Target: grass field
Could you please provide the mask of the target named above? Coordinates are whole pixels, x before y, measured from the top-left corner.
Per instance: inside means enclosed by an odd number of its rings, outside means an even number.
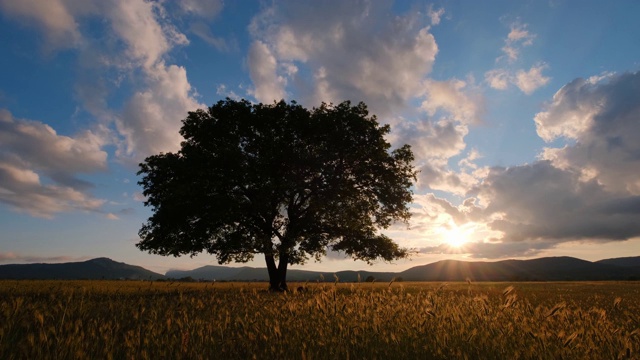
[[[281,294],[267,292],[265,283],[187,283],[116,281],[0,281],[0,359],[387,359],[640,359],[640,282],[550,283],[407,283],[305,284],[306,291]],[[291,289],[302,284],[290,284]]]

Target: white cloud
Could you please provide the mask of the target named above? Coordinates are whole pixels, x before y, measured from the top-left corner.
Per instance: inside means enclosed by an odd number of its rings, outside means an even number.
[[[410,144],[417,159],[438,159],[445,160],[460,153],[465,148],[464,137],[468,132],[468,127],[451,120],[441,120],[437,122],[428,121],[426,118],[424,121],[406,121],[399,124],[393,129],[392,139],[393,143],[400,144]]]
[[[476,149],[472,149],[467,155],[467,156],[458,162],[459,167],[465,167],[472,170],[476,170],[478,169],[478,165],[473,162],[476,160],[482,158],[482,156]]]
[[[548,142],[563,136],[570,142],[560,148],[545,148],[540,156],[541,160],[532,164],[503,168],[492,168],[487,176],[469,193],[477,197],[480,217],[473,220],[487,225],[497,235],[476,244],[471,244],[465,249],[477,257],[532,255],[561,243],[578,241],[599,243],[634,239],[640,236],[640,224],[637,220],[640,213],[640,144],[637,140],[640,124],[637,120],[640,115],[640,72],[573,80],[559,90],[543,112],[538,113],[535,118],[538,134]],[[440,251],[441,249],[430,248],[425,251]]]
[[[439,8],[441,9],[435,10],[433,8],[433,4],[430,4],[428,8],[427,15],[429,16],[432,25],[437,25],[440,23],[442,15],[444,15],[445,11],[444,8]]]
[[[512,84],[519,88],[525,94],[529,95],[539,88],[547,84],[551,78],[547,76],[543,75],[543,71],[549,67],[545,64],[541,63],[533,66],[527,71],[521,69],[513,73],[509,70],[503,68],[490,70],[485,73],[485,82],[489,84],[490,87],[499,90],[506,90],[510,84]]]
[[[420,96],[423,81],[431,70],[437,51],[437,45],[426,24],[421,25],[415,17],[409,16],[391,19],[387,16],[388,4],[377,2],[362,4],[347,2],[330,3],[318,2],[312,4],[292,1],[265,9],[252,20],[250,31],[255,40],[250,51],[248,62],[255,89],[254,94],[260,101],[269,102],[286,95],[286,86],[293,86],[301,98],[301,103],[313,106],[322,102],[363,101],[369,105],[373,112],[381,116],[387,115],[393,110],[406,106],[407,101]],[[287,71],[287,64],[293,64],[299,71],[292,73]]]
[[[533,39],[535,38],[535,34],[530,34],[526,29],[528,25],[524,24],[515,23],[511,25],[511,30],[507,37],[507,42],[512,43],[517,42],[521,42],[523,46],[527,46],[532,44]]]
[[[43,217],[50,217],[59,212],[77,210],[102,212],[103,200],[95,199],[85,191],[93,185],[76,175],[105,170],[107,154],[102,148],[113,143],[117,148],[117,156],[126,161],[136,162],[153,153],[176,150],[181,140],[178,130],[188,111],[204,106],[196,100],[196,93],[188,82],[185,68],[166,63],[169,52],[177,46],[188,44],[188,39],[174,25],[162,2],[115,0],[107,2],[93,1],[52,0],[47,2],[31,1],[0,1],[0,9],[17,20],[28,22],[44,33],[45,47],[53,50],[66,47],[77,48],[80,80],[76,85],[76,97],[96,120],[91,130],[82,131],[73,136],[58,135],[50,126],[39,122],[13,119],[8,112],[0,112],[0,161],[4,181],[0,201],[7,203],[16,210]],[[120,86],[121,81],[129,81],[133,86],[133,94],[122,110],[110,109],[107,99],[111,89]],[[189,1],[180,4],[185,12],[202,11],[201,17],[212,15],[217,11],[210,2]],[[99,26],[89,31],[86,21],[98,17],[102,19]]]
[[[354,3],[350,2],[323,3],[286,2],[267,7],[252,20],[249,30],[254,39],[247,61],[254,86],[251,93],[258,101],[267,102],[286,97],[289,92],[298,94],[300,103],[309,106],[316,106],[321,102],[364,101],[372,113],[394,124],[390,140],[394,145],[411,144],[416,157],[416,165],[420,170],[420,189],[447,189],[459,194],[478,181],[474,175],[450,170],[447,163],[449,158],[460,154],[465,148],[464,137],[468,132],[468,124],[478,123],[483,112],[483,99],[472,78],[465,80],[453,79],[437,81],[428,78],[439,49],[429,27],[438,23],[445,10],[429,8],[428,20],[415,14],[392,18],[388,16],[389,4],[381,2]],[[419,101],[426,118],[410,121],[394,119],[388,116],[407,110],[410,101]]]
[[[259,101],[265,103],[271,103],[286,98],[284,89],[286,84],[286,79],[277,73],[278,64],[276,59],[271,52],[267,45],[260,41],[255,41],[250,48],[248,58],[248,63],[251,78],[254,84],[254,88],[250,93]]]
[[[489,85],[492,88],[500,90],[506,90],[512,80],[512,77],[507,70],[503,69],[493,69],[485,73],[485,80]]]
[[[424,235],[434,245],[419,246],[422,253],[463,253],[475,258],[496,258],[537,255],[564,243],[598,243],[626,241],[640,237],[640,224],[637,220],[640,213],[640,146],[636,134],[640,133],[640,105],[637,100],[640,96],[640,73],[627,73],[618,75],[610,74],[572,81],[557,92],[544,111],[535,116],[537,131],[544,140],[551,141],[564,136],[569,142],[560,148],[546,148],[540,155],[541,160],[529,164],[510,167],[478,168],[473,161],[480,156],[473,150],[458,164],[464,171],[452,173],[433,157],[421,167],[420,181],[429,183],[427,187],[463,196],[473,196],[457,206],[432,194],[417,195],[414,202],[417,209],[412,220],[412,228]],[[454,226],[473,226],[475,236],[461,248],[454,248],[436,241],[444,242],[447,228]],[[466,182],[461,177],[465,174],[470,176]],[[461,184],[456,191],[456,181]]]
[[[0,109],[0,157],[9,157],[20,164],[24,164],[30,168],[42,172],[59,183],[75,187],[81,187],[86,183],[74,177],[74,173],[89,173],[106,170],[107,153],[101,149],[105,142],[91,131],[83,131],[74,137],[58,135],[54,129],[43,123],[35,121],[16,119],[6,110]]]
[[[37,173],[30,169],[0,158],[0,202],[7,204],[16,211],[28,213],[33,216],[47,218],[51,218],[57,213],[75,211],[98,211],[106,201],[94,198],[92,196],[68,186],[53,184],[43,184]]]
[[[176,151],[179,147],[182,138],[179,133],[181,122],[187,116],[187,112],[204,107],[193,98],[191,86],[187,79],[186,70],[182,67],[174,65],[167,66],[163,63],[158,63],[152,68],[147,69],[146,76],[146,88],[135,93],[125,106],[122,116],[117,122],[117,130],[124,138],[117,155],[121,157],[128,158],[138,161],[146,156],[161,152]]]
[[[543,75],[542,72],[547,66],[543,64],[538,64],[531,67],[529,71],[520,70],[516,73],[515,78],[514,84],[523,92],[528,95],[532,93],[537,89],[545,85],[549,82],[550,78]]]
[[[541,241],[556,243],[578,240],[602,241],[626,240],[640,235],[640,223],[636,221],[640,210],[640,196],[622,197],[608,191],[595,181],[583,181],[576,172],[556,168],[548,161],[541,161],[530,165],[526,165],[509,168],[494,168],[478,188],[478,198],[487,205],[484,211],[488,215],[498,215],[489,224],[492,229],[503,233],[501,242],[532,242]]]
[[[82,41],[82,37],[79,31],[77,23],[74,18],[73,9],[69,9],[69,1],[61,0],[51,0],[47,1],[31,0],[23,0],[19,1],[9,0],[0,0],[0,9],[26,25],[39,27],[46,38],[45,49],[49,51],[55,50],[61,48],[69,48],[78,46]],[[79,2],[77,11],[80,12],[85,12],[89,11],[92,5],[87,3]]]
[[[637,100],[640,96],[640,72],[636,72],[586,79],[577,79],[566,85],[555,94],[552,101],[543,112],[537,113],[535,120],[538,134],[547,142],[559,137],[565,137],[574,141],[561,148],[546,148],[540,157],[551,161],[557,167],[579,173],[583,179],[595,180],[611,193],[640,195],[640,145],[637,134],[640,134],[640,104]]]
[[[93,134],[102,143],[116,143],[118,150],[117,155],[126,161],[138,162],[146,156],[161,151],[176,150],[181,139],[177,131],[188,112],[204,106],[195,99],[196,93],[187,80],[186,70],[182,67],[166,63],[168,53],[177,46],[189,44],[187,37],[177,29],[162,2],[119,0],[90,2],[66,0],[50,0],[45,5],[36,1],[15,2],[5,1],[0,4],[4,11],[37,20],[38,26],[46,36],[59,33],[68,39],[81,39],[72,43],[79,48],[80,81],[76,86],[76,93],[86,110],[97,118]],[[127,102],[122,112],[110,109],[107,100],[110,88],[118,87],[123,79],[129,80],[134,86],[134,94]],[[197,13],[199,17],[213,17],[222,9],[222,3],[191,0],[179,3],[183,14]],[[97,33],[91,32],[81,26],[84,20],[101,16],[103,26]]]
[[[536,127],[538,135],[544,140],[548,142],[560,137],[565,137],[571,139],[575,139],[584,134],[594,125],[594,118],[601,110],[606,94],[602,94],[598,89],[598,85],[602,79],[586,79],[578,78],[564,86],[554,94],[552,101],[547,105],[545,111],[536,114],[535,119]]]
[[[169,21],[163,21],[161,16],[163,9],[160,4],[153,2],[118,0],[114,3],[103,7],[104,14],[109,21],[113,33],[125,44],[127,56],[130,60],[141,63],[143,67],[148,69],[154,67],[173,46],[189,44],[186,36],[178,31]]]
[[[406,121],[400,122],[394,126],[390,139],[393,144],[410,144],[416,158],[415,165],[419,172],[417,185],[420,190],[438,190],[450,192],[459,195],[464,195],[470,187],[476,184],[478,180],[473,174],[464,171],[456,172],[449,169],[448,159],[458,155],[466,148],[464,138],[468,133],[468,125],[460,123],[452,119],[443,119],[434,122],[427,119],[420,121]]]
[[[483,99],[479,93],[471,89],[468,83],[464,81],[456,79],[452,79],[447,81],[440,81],[428,80],[424,82],[425,90],[425,98],[420,107],[427,112],[430,116],[434,116],[438,110],[445,111],[451,118],[462,123],[471,124],[480,122],[480,117],[483,112]]]
[[[535,34],[531,34],[527,29],[527,24],[522,24],[517,22],[511,24],[509,33],[505,41],[505,45],[502,49],[504,55],[495,60],[499,61],[506,57],[507,61],[511,63],[517,60],[520,55],[520,51],[522,47],[533,45],[533,40],[536,36]]]
[[[149,155],[161,152],[174,151],[179,148],[181,137],[178,132],[182,121],[188,112],[205,106],[195,99],[195,93],[188,80],[185,68],[177,65],[167,65],[164,60],[166,55],[174,46],[188,44],[186,36],[178,31],[168,20],[161,3],[124,1],[120,0],[117,5],[108,9],[107,16],[114,33],[125,45],[125,53],[133,65],[141,68],[142,84],[126,104],[122,113],[116,120],[116,128],[123,141],[119,142],[117,156],[137,162]],[[190,2],[191,6],[196,6],[198,2]]]
[[[550,77],[542,75],[543,70],[547,69],[549,65],[542,63],[537,63],[528,70],[521,69],[515,70],[512,65],[494,69],[485,72],[485,81],[491,88],[499,90],[506,90],[512,84],[519,88],[523,92],[528,95],[532,94],[536,90],[545,85],[550,81]],[[497,58],[496,63],[506,59],[508,64],[513,64],[520,56],[520,52],[523,47],[532,45],[536,35],[530,33],[527,29],[527,25],[516,22],[511,24],[510,31],[505,41],[505,45],[502,49],[503,55]]]

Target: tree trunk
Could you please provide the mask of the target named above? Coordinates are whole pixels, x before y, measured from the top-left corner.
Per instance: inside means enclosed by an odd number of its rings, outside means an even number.
[[[288,263],[288,254],[281,254],[279,258],[279,263],[277,267],[275,261],[273,254],[265,254],[265,258],[267,266],[269,277],[269,290],[282,292],[283,291],[287,291],[286,276],[287,267]]]
[[[288,263],[288,254],[286,253],[280,253],[279,260],[278,269],[278,273],[280,284],[280,289],[283,291],[287,291],[288,289],[286,281],[286,275]]]

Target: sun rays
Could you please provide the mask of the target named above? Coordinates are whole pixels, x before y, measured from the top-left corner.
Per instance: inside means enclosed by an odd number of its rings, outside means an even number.
[[[441,227],[440,231],[443,242],[449,246],[458,249],[462,247],[471,240],[470,238],[473,232],[474,225],[472,223],[468,223],[461,226],[457,225],[451,221],[445,226]]]

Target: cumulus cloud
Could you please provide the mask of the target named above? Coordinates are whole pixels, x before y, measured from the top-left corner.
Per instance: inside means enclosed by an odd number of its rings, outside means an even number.
[[[463,197],[466,192],[482,178],[484,172],[473,162],[481,156],[476,152],[472,151],[461,161],[460,169],[456,171],[449,166],[449,158],[462,155],[467,146],[464,140],[469,131],[469,125],[464,122],[477,121],[477,115],[475,105],[468,104],[465,109],[465,102],[459,102],[460,106],[455,108],[455,102],[447,102],[449,98],[445,90],[437,96],[443,105],[438,107],[433,111],[428,111],[427,117],[410,121],[396,121],[392,130],[390,140],[392,144],[410,144],[416,158],[415,165],[419,171],[417,184],[418,190],[437,190],[449,192]],[[431,118],[439,112],[443,112],[440,117]],[[473,108],[475,111],[466,111]]]
[[[465,148],[464,137],[468,132],[468,127],[451,120],[443,119],[437,122],[428,121],[426,118],[424,121],[404,121],[396,126],[393,133],[393,142],[400,144],[408,143],[412,146],[412,150],[418,159],[436,158],[445,160],[460,153]]]
[[[282,76],[278,75],[278,64],[276,59],[267,45],[260,41],[256,41],[250,46],[248,57],[248,64],[251,78],[254,84],[254,89],[249,93],[260,102],[269,103],[286,98],[285,92],[286,78]]]
[[[31,169],[0,158],[0,202],[7,204],[16,211],[24,212],[36,217],[51,218],[57,213],[75,211],[98,211],[105,201],[97,199],[86,193],[64,185],[42,183],[39,175]]]
[[[128,158],[137,161],[149,155],[161,152],[176,151],[179,147],[182,138],[179,133],[182,119],[186,117],[188,112],[205,106],[193,98],[191,86],[187,78],[186,70],[182,67],[174,65],[167,66],[161,62],[145,71],[146,88],[135,93],[126,104],[121,116],[116,122],[118,132],[124,139],[117,153],[119,157]]]
[[[265,8],[252,20],[249,30],[254,39],[248,55],[247,62],[253,84],[250,94],[262,102],[272,102],[296,93],[303,105],[316,106],[321,102],[364,101],[373,113],[393,125],[389,139],[393,145],[411,144],[416,157],[416,166],[420,171],[419,190],[443,190],[462,194],[478,181],[475,174],[450,170],[448,163],[449,159],[462,153],[466,145],[464,141],[470,125],[479,123],[484,109],[483,98],[472,78],[435,80],[428,78],[439,49],[429,27],[438,24],[445,10],[428,7],[426,17],[417,13],[389,18],[390,4],[385,2],[321,2],[310,4],[298,2],[279,3]],[[408,120],[394,115],[407,111],[411,102],[420,103],[419,113]]]
[[[416,158],[415,165],[419,170],[417,186],[422,190],[440,190],[451,191],[459,194],[466,192],[465,186],[474,184],[476,180],[469,181],[465,174],[451,171],[448,167],[448,159],[461,153],[466,146],[464,139],[468,132],[468,126],[450,119],[442,119],[438,121],[431,121],[427,118],[420,120],[399,122],[394,128],[390,138],[391,142],[395,144],[410,144]]]
[[[126,161],[137,162],[155,152],[176,150],[180,141],[178,130],[188,111],[205,106],[196,101],[196,93],[188,81],[185,68],[167,63],[168,53],[176,47],[188,44],[189,40],[174,24],[175,11],[168,12],[163,2],[116,0],[107,2],[99,1],[89,1],[51,0],[44,5],[37,1],[12,2],[3,0],[0,4],[3,11],[21,19],[32,20],[45,35],[49,46],[60,47],[56,37],[66,38],[64,45],[78,48],[80,80],[76,86],[76,94],[86,110],[98,119],[93,135],[103,138],[102,142],[115,143],[118,149],[117,156]],[[222,3],[190,0],[179,3],[180,11],[176,12],[204,18],[213,18],[222,8]],[[110,109],[108,103],[109,89],[120,86],[123,79],[132,82],[134,91],[121,112]],[[102,18],[101,25],[92,31],[86,30],[86,21],[95,18]]]
[[[548,161],[541,161],[534,164],[505,169],[495,168],[478,188],[478,198],[487,205],[485,213],[498,215],[490,224],[491,228],[504,234],[500,241],[505,242],[540,241],[544,240],[558,242],[578,240],[603,241],[626,240],[640,235],[640,224],[637,220],[638,199],[622,197],[608,192],[596,180],[583,181],[577,173],[556,168]],[[621,207],[615,205],[621,203],[626,205]]]
[[[517,22],[510,24],[510,32],[505,40],[505,44],[502,50],[504,55],[495,60],[499,61],[506,58],[508,62],[513,62],[519,58],[521,48],[527,46],[533,45],[533,40],[536,36],[535,34],[531,34],[527,29],[527,24],[523,24]]]
[[[475,222],[483,218],[482,210],[476,203],[476,199],[471,197],[464,200],[461,204],[456,206],[446,199],[438,197],[432,193],[421,195],[414,195],[414,203],[420,211],[414,212],[414,217],[411,227],[414,228],[422,221],[426,219],[431,223],[434,219],[438,226],[448,224],[463,225],[470,222]]]
[[[119,0],[103,9],[105,12],[104,16],[109,20],[112,31],[125,45],[125,52],[129,60],[137,62],[146,68],[151,68],[157,64],[165,53],[175,45],[183,45],[188,43],[186,36],[180,32],[168,21],[161,21],[163,8],[158,3],[148,2]]]
[[[174,24],[174,13],[169,13],[162,2],[116,0],[108,2],[88,1],[51,0],[44,3],[37,1],[0,1],[0,10],[17,20],[41,30],[48,49],[76,48],[78,56],[79,80],[76,85],[76,98],[97,121],[88,129],[71,136],[58,135],[50,126],[40,122],[14,119],[7,111],[0,113],[0,163],[4,180],[1,200],[13,208],[36,216],[49,217],[60,211],[100,211],[103,201],[92,197],[87,191],[93,185],[77,176],[107,169],[107,154],[102,148],[115,144],[117,157],[122,161],[136,163],[149,154],[177,150],[181,139],[178,130],[188,111],[203,107],[196,99],[197,94],[188,81],[185,67],[167,64],[169,52],[176,47],[188,44],[188,39]],[[198,12],[199,17],[215,16],[223,4],[191,0],[180,3],[183,15]],[[119,87],[122,80],[132,83],[133,93],[121,109],[111,109],[108,100],[110,89]],[[102,20],[89,31],[87,23],[96,17]]]
[[[636,134],[640,133],[640,125],[637,120],[640,115],[640,72],[615,75],[611,74],[572,81],[559,90],[544,110],[534,117],[538,133],[546,142],[565,137],[569,142],[560,148],[545,148],[536,163],[506,168],[492,168],[486,178],[470,193],[476,196],[485,222],[498,235],[485,241],[493,245],[479,244],[468,247],[475,254],[513,255],[520,250],[521,255],[529,255],[561,243],[574,241],[597,242],[623,241],[640,237],[640,224],[637,220],[640,213],[640,148]]]
[[[485,73],[485,80],[489,85],[492,88],[500,90],[506,90],[509,85],[509,83],[513,81],[510,73],[505,69],[493,69]]]
[[[10,112],[0,108],[0,201],[9,205],[15,210],[36,216],[49,218],[58,212],[77,210],[96,211],[104,204],[104,200],[96,199],[86,192],[93,184],[77,177],[78,173],[90,173],[106,170],[107,153],[101,149],[103,142],[90,131],[82,132],[74,137],[58,135],[54,129],[44,123],[14,118]],[[43,176],[47,179],[46,183],[41,180]]]
[[[18,156],[22,162],[29,164],[38,170],[44,172],[49,176],[63,182],[74,183],[73,179],[65,178],[64,174],[83,172],[84,173],[106,170],[107,153],[100,148],[104,145],[101,139],[92,132],[87,130],[81,132],[74,137],[60,135],[48,125],[41,122],[21,119],[15,119],[9,111],[0,108],[0,154]]]
[[[316,105],[321,102],[340,102],[347,99],[357,102],[365,101],[376,114],[383,116],[406,105],[407,101],[421,94],[422,82],[431,70],[437,51],[437,45],[428,25],[413,15],[390,19],[387,14],[389,4],[378,2],[319,2],[309,3],[293,1],[266,8],[254,18],[250,27],[250,31],[255,40],[250,51],[248,62],[255,89],[254,96],[261,102],[271,102],[285,95],[287,86],[293,86],[304,104]],[[300,71],[291,71],[292,66]]]
[[[529,95],[539,88],[547,84],[551,78],[547,76],[543,75],[543,71],[549,67],[545,64],[541,63],[532,66],[528,71],[522,69],[518,70],[514,73],[509,70],[503,68],[490,70],[485,73],[485,80],[489,85],[492,88],[499,90],[506,90],[510,84],[514,85],[524,93]]]
[[[532,66],[529,70],[519,69],[514,69],[512,64],[520,58],[520,53],[522,48],[533,44],[533,40],[537,36],[527,31],[527,24],[515,23],[511,24],[510,31],[505,40],[505,46],[501,49],[504,54],[495,59],[497,64],[506,60],[507,66],[493,69],[485,72],[485,81],[491,88],[499,90],[504,90],[508,89],[509,85],[514,85],[524,93],[529,95],[539,88],[549,83],[550,77],[543,75],[543,71],[547,69],[548,65],[540,62]]]
[[[543,64],[538,64],[530,68],[529,71],[520,70],[519,69],[515,75],[515,79],[514,84],[523,92],[528,95],[532,93],[537,89],[545,85],[549,82],[550,78],[542,74],[542,72],[547,66]]]
[[[547,142],[563,136],[573,142],[561,148],[545,148],[541,157],[552,162],[558,168],[579,173],[584,180],[596,180],[610,193],[640,195],[640,144],[637,137],[640,132],[640,101],[640,72],[615,75],[611,74],[584,79],[576,79],[559,90],[543,112],[538,113],[535,117],[537,132]]]
[[[165,55],[175,46],[188,44],[188,40],[168,19],[161,3],[126,1],[121,1],[109,8],[105,13],[113,32],[124,45],[125,61],[129,61],[133,67],[141,69],[143,87],[136,91],[126,104],[121,114],[115,120],[117,135],[123,140],[118,142],[117,156],[137,162],[149,155],[160,152],[175,151],[179,146],[181,138],[178,131],[188,111],[203,107],[195,98],[195,93],[188,80],[185,68],[177,65],[166,65]],[[201,3],[191,1],[189,6],[195,6]]]
[[[82,37],[72,11],[69,7],[68,1],[60,0],[41,1],[35,0],[14,1],[10,0],[0,0],[0,8],[4,13],[9,14],[14,18],[29,26],[34,26],[40,29],[44,35],[47,41],[43,44],[47,52],[61,48],[70,48],[78,46],[82,41]],[[89,12],[93,10],[92,5],[84,2],[77,2],[77,12]]]
[[[472,85],[465,81],[457,79],[453,79],[445,81],[428,80],[424,81],[425,98],[420,107],[433,117],[439,111],[445,111],[447,116],[456,121],[467,124],[479,123],[483,110],[483,100],[480,94],[474,90]]]

